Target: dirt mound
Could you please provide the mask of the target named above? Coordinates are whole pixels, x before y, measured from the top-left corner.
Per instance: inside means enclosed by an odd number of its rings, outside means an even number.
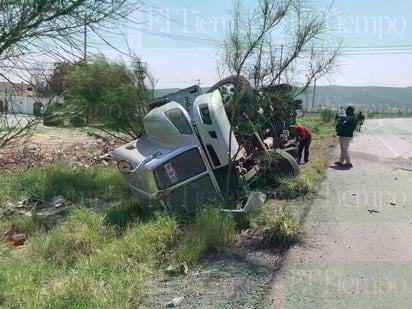
[[[83,166],[87,166],[99,161],[103,161],[107,162],[112,159],[111,152],[114,148],[123,143],[119,138],[105,134],[79,131],[67,129],[54,128],[47,132],[36,133],[31,136],[9,144],[0,150],[0,170],[4,171],[17,170],[24,170],[36,165],[49,163],[64,162]]]

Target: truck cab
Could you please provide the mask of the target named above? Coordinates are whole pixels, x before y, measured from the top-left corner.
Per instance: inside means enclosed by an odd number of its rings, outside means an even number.
[[[237,189],[242,186],[241,170],[238,163],[244,159],[244,154],[230,126],[219,89],[203,95],[199,86],[193,86],[154,101],[150,112],[145,116],[143,124],[145,134],[136,140],[115,149],[113,155],[131,191],[142,204],[153,209],[163,209],[179,214],[190,212],[200,207],[210,200],[221,198],[228,182],[227,176],[231,174],[229,183],[240,192],[245,188]]]

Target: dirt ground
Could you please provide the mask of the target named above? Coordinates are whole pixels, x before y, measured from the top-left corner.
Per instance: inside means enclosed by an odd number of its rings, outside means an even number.
[[[123,143],[120,139],[107,135],[107,134],[60,128],[46,128],[37,133],[8,145],[0,150],[0,170],[8,171],[15,170],[24,170],[29,168],[34,165],[58,162],[64,162],[75,165],[87,166],[103,160],[107,162],[111,160],[111,150]]]
[[[158,274],[148,274],[149,282],[142,308],[163,308],[167,307],[190,308],[249,308],[265,308],[275,305],[267,303],[273,277],[277,270],[281,267],[284,255],[283,250],[261,250],[240,241],[228,252],[214,253],[193,269],[189,269],[186,275],[181,274],[173,275],[163,271],[159,279]],[[0,150],[0,170],[25,170],[36,164],[42,164],[61,161],[76,165],[88,166],[97,162],[112,163],[111,150],[124,143],[115,138],[99,134],[52,128],[47,131],[36,134],[27,140]],[[310,161],[316,158],[325,158],[329,161],[333,160],[332,156],[336,140],[334,136],[320,140],[314,140],[311,147]],[[270,200],[275,207],[284,201]],[[310,162],[306,165],[300,165],[303,171],[310,166]],[[309,203],[308,199],[296,203],[303,203],[302,207]],[[245,238],[250,238],[250,231],[245,231]]]

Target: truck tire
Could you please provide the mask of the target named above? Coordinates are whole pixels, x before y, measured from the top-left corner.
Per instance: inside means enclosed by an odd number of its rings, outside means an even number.
[[[276,152],[280,155],[280,159],[278,161],[277,166],[276,166],[280,176],[290,176],[297,175],[300,173],[300,169],[298,164],[294,156],[285,150],[277,149]]]
[[[212,86],[208,89],[208,93],[210,93],[219,88],[229,84],[236,85],[239,89],[239,93],[237,97],[236,102],[232,102],[232,100],[230,100],[226,102],[224,102],[225,107],[227,107],[231,105],[236,105],[243,101],[245,101],[245,103],[249,103],[253,95],[252,93],[253,91],[251,86],[247,79],[242,76],[237,76],[233,75],[235,76],[230,76],[223,79],[219,81]]]
[[[294,160],[296,160],[298,152],[297,147],[290,147],[282,149],[284,151],[288,153],[293,157],[296,159]]]
[[[260,170],[259,172],[260,176],[258,178],[257,184],[265,186],[273,187],[278,185],[280,180],[285,177],[297,175],[301,172],[298,164],[295,158],[287,152],[280,149],[275,150],[269,150],[263,155],[259,161]]]

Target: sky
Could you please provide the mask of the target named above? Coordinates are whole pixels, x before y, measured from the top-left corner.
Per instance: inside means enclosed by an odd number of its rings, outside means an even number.
[[[226,35],[234,4],[232,0],[144,0],[138,17],[143,23],[139,25],[129,25],[126,30],[128,39],[128,47],[146,62],[149,70],[156,78],[158,87],[164,88],[175,87],[185,87],[200,82],[202,86],[210,86],[222,78],[217,73],[217,63],[220,59],[221,45]],[[327,36],[334,39],[330,40],[331,48],[338,40],[342,40],[342,49],[335,72],[317,81],[318,85],[379,86],[407,87],[412,85],[412,1],[408,0],[335,0],[330,8],[327,24]],[[319,12],[324,12],[329,2],[325,0],[306,0],[307,8]],[[246,0],[245,5],[253,5],[258,1]]]
[[[99,45],[98,51],[113,59],[128,59],[124,55],[131,51],[145,62],[149,71],[155,78],[157,88],[184,88],[197,83],[204,87],[209,87],[226,76],[219,73],[222,56],[222,46],[231,23],[235,0],[140,0],[141,5],[131,17],[132,21],[121,24],[115,23],[104,26],[109,34],[104,38],[117,48]],[[336,47],[338,41],[342,42],[342,49],[333,73],[317,80],[317,85],[372,86],[407,87],[412,86],[412,0],[334,0],[331,5],[331,0],[301,0],[305,5],[305,9],[316,14],[325,13],[329,9],[326,22],[325,43],[327,47]],[[286,22],[279,34],[278,44],[287,46],[288,23]],[[96,39],[91,31],[88,35],[88,52],[97,52],[92,46]],[[245,9],[255,7],[259,0],[241,0]]]

